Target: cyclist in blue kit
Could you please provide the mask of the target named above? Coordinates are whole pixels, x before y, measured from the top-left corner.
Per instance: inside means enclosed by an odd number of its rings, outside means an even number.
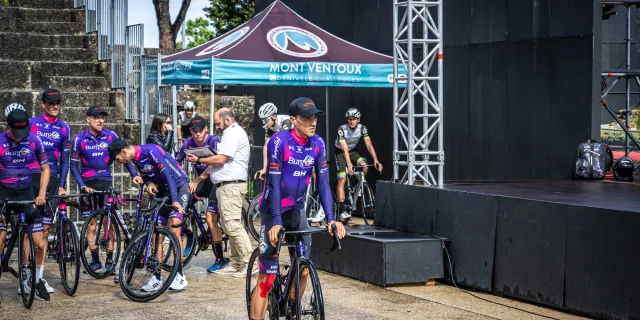
[[[317,172],[317,187],[322,205],[325,209],[330,233],[332,225],[336,225],[339,238],[343,238],[345,234],[344,226],[335,220],[331,190],[329,185],[328,168],[325,151],[325,144],[322,138],[315,134],[317,123],[317,115],[322,113],[309,98],[297,98],[289,105],[289,114],[293,129],[277,133],[269,140],[267,148],[268,164],[266,175],[265,189],[260,207],[262,223],[259,242],[259,279],[251,298],[250,319],[263,319],[266,312],[267,303],[266,298],[278,271],[278,254],[275,250],[278,233],[283,226],[288,230],[304,230],[309,228],[304,211],[304,195],[310,181],[312,169]],[[311,236],[306,234],[303,238],[307,256],[310,254]],[[304,288],[307,282],[308,270],[302,272],[300,287]],[[295,299],[293,295],[289,297],[290,302]],[[289,248],[291,255],[294,248]]]
[[[182,223],[184,211],[188,204],[189,194],[189,184],[186,174],[173,157],[159,146],[155,144],[137,145],[130,144],[122,138],[116,138],[109,146],[110,163],[114,161],[126,165],[133,163],[140,173],[147,187],[147,193],[160,198],[167,196],[171,198],[172,204],[179,211],[172,211],[165,207],[159,211],[159,222],[173,231],[180,244],[181,263],[178,264],[178,272],[169,288],[172,291],[181,291],[188,285],[187,280],[184,275],[182,262],[184,261],[183,253],[184,247],[182,243],[181,228],[174,228],[170,226]],[[150,278],[142,290],[149,292],[158,290],[162,285],[162,280],[159,272]]]

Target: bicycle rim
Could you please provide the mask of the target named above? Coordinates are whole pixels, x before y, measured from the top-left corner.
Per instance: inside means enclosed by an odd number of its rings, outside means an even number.
[[[308,270],[309,274],[307,278],[306,285],[304,292],[299,287],[297,282],[296,284],[296,295],[300,289],[300,303],[296,303],[296,319],[307,319],[324,320],[324,302],[319,278],[316,270],[312,263],[305,258],[301,258],[299,262],[299,269],[295,272],[299,272],[301,278],[304,271]]]
[[[106,252],[108,243],[105,241],[106,225],[106,218],[109,213],[105,210],[101,209],[93,212],[85,220],[82,230],[80,240],[81,245],[79,254],[81,258],[84,268],[88,274],[97,279],[104,279],[114,272],[120,256],[121,244],[121,233],[114,215],[112,216],[110,226],[113,234],[109,236],[115,238],[112,256],[113,262],[110,270],[106,270],[104,263],[106,262]],[[102,268],[97,271],[92,270],[90,266],[92,259],[90,248],[89,241],[95,243],[95,239],[92,240],[88,238],[88,229],[91,221],[95,221],[96,234],[95,236],[98,240],[97,250]],[[100,225],[100,229],[98,229],[98,220],[103,221]]]
[[[189,221],[185,224],[183,234],[183,238],[182,240],[186,251],[187,249],[187,244],[191,243],[190,250],[187,256],[184,257],[183,267],[186,267],[197,252],[199,245],[200,238],[199,235],[199,228],[197,223],[194,219],[200,219],[199,215],[191,215]],[[188,229],[189,233],[186,233]]]
[[[249,226],[250,235],[255,239],[253,240],[259,241],[260,234],[261,220],[261,214],[258,207],[258,202],[263,193],[261,193],[254,197],[247,211],[246,219]]]
[[[366,225],[374,224],[376,211],[375,210],[375,199],[373,193],[369,184],[365,181],[363,184],[363,188],[361,200],[361,208],[360,208],[362,216],[364,220]]]
[[[18,242],[18,269],[19,279],[18,277],[21,293],[21,299],[24,305],[27,309],[31,308],[35,296],[36,274],[35,249],[33,241],[33,236],[28,226],[20,224],[18,235],[19,235]],[[25,255],[24,248],[25,244],[24,241],[25,237],[27,238],[29,250],[26,263],[23,262],[23,255]],[[30,291],[27,293],[27,288]]]
[[[251,272],[259,262],[259,248],[256,248],[253,252],[249,261],[247,271],[246,279],[245,283],[246,303],[247,307],[248,317],[251,318],[251,300],[253,292],[256,288],[258,284],[259,273],[253,274]],[[280,286],[276,280],[267,296],[267,302],[266,319],[279,319],[279,309],[277,305],[277,300],[274,304],[273,294],[274,290]]]
[[[65,219],[62,223],[62,239],[59,241],[58,254],[57,253],[62,283],[66,293],[71,296],[75,294],[79,283],[80,267],[80,262],[77,232],[75,225],[69,220]]]
[[[170,271],[165,271],[160,262],[162,258],[157,256],[157,252],[164,252],[159,246],[161,236],[169,240],[168,245],[172,248],[171,253],[173,257],[178,256],[179,244],[177,237],[170,231],[163,227],[153,227],[152,243],[148,243],[149,234],[151,229],[142,232],[135,237],[124,252],[119,271],[119,280],[121,289],[126,296],[133,301],[138,302],[147,302],[153,300],[158,297],[168,289],[176,275],[178,267],[179,259],[172,259],[170,266]],[[158,289],[154,291],[145,291],[143,288],[156,272],[160,274],[160,278],[163,282]],[[147,254],[147,260],[146,264],[144,263],[145,251]]]

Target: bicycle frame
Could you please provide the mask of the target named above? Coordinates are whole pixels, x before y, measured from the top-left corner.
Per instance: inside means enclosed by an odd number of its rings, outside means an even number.
[[[18,273],[14,269],[9,267],[9,262],[14,248],[19,236],[18,233],[19,229],[22,225],[26,225],[28,229],[29,227],[26,221],[26,215],[22,209],[20,209],[19,217],[14,226],[12,226],[12,232],[11,236],[7,245],[5,245],[5,249],[2,255],[2,272],[11,272],[18,279]],[[4,212],[8,203],[5,202],[0,213]],[[35,201],[26,201],[31,203],[35,203]],[[9,214],[7,220],[11,220]],[[7,221],[7,225],[9,225],[10,221]],[[20,201],[15,202],[19,203]]]
[[[118,208],[117,204],[123,205],[127,201],[136,201],[136,221],[138,221],[140,217],[140,208],[144,192],[142,188],[140,188],[137,199],[123,198],[116,194],[114,198],[113,190],[107,193],[109,196],[106,201],[106,205],[101,208],[107,211],[105,241],[109,241],[111,226],[111,215],[115,213],[116,218],[116,222],[122,230],[125,238],[126,243],[132,239],[133,235],[126,225],[123,217]],[[99,230],[101,230],[103,221],[96,221],[97,226],[96,229],[96,241],[95,245],[99,247]]]

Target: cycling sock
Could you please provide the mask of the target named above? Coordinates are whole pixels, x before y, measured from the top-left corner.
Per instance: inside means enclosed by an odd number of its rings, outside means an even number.
[[[40,268],[41,267],[37,267],[36,274],[35,272],[36,278],[35,284],[36,283],[37,285],[40,281],[41,277],[41,273],[39,272]]]
[[[344,202],[339,202],[339,211],[342,212],[346,210],[345,202],[343,201]]]
[[[93,261],[91,262],[98,263],[99,261],[99,257],[98,252],[96,249],[95,251],[91,251],[91,256]]]
[[[37,271],[38,275],[37,279],[41,279],[43,278],[44,266],[44,265],[40,267],[39,267]]]
[[[161,280],[161,276],[160,271],[156,271],[158,272],[154,273],[154,277],[159,281]]]
[[[182,275],[184,275],[183,272],[183,264],[184,263],[180,262],[179,261],[178,268],[177,272]]]
[[[223,259],[223,253],[222,242],[218,242],[213,244],[213,252],[217,259]]]
[[[112,260],[113,254],[113,252],[111,251],[107,251],[106,258],[108,260],[112,259],[110,260]]]

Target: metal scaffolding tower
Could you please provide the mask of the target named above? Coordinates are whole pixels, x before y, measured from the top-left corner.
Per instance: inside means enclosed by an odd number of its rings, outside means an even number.
[[[443,96],[443,72],[442,1],[394,0],[393,27],[394,85],[393,89],[394,125],[394,181],[401,183],[433,185],[443,186],[443,168],[444,164],[442,108]],[[401,63],[408,74],[398,74],[398,68]],[[406,81],[406,86],[402,92],[399,91],[399,84]],[[437,174],[433,173],[437,166]]]

